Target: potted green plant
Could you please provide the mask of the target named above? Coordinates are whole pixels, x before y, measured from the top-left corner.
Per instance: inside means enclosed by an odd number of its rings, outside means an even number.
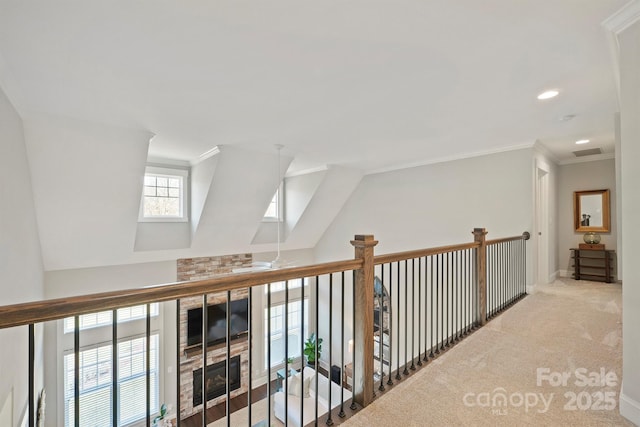
[[[160,408],[160,410],[159,415],[156,416],[153,421],[153,426],[163,426],[165,422],[160,423],[160,421],[164,420],[164,416],[165,417],[167,412],[167,408],[166,404],[162,404]]]
[[[304,354],[307,360],[307,364],[311,366],[315,366],[316,360],[316,345],[317,347],[317,355],[319,359],[321,354],[322,348],[322,343],[323,339],[316,337],[315,333],[312,333],[309,338],[305,341]]]

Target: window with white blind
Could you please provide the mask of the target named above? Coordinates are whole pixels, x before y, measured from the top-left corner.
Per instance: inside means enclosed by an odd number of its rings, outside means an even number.
[[[105,344],[82,348],[79,354],[80,360],[80,425],[100,427],[108,427],[112,425],[112,346],[110,342]],[[118,379],[116,390],[118,402],[117,425],[125,426],[146,418],[146,336],[118,341],[118,361],[117,365]],[[75,373],[73,352],[64,355],[63,377],[64,381],[64,417],[65,427],[73,426],[75,417],[74,380]],[[151,391],[150,410],[152,414],[159,411],[159,385],[158,334],[152,334],[150,341],[150,368],[149,372]]]
[[[271,368],[283,364],[286,358],[296,359],[302,356],[301,347],[308,334],[309,304],[308,286],[303,286],[302,279],[288,281],[289,294],[287,327],[288,331],[285,330],[285,282],[271,283],[271,310],[266,306],[267,298],[263,298],[264,304],[264,320],[263,324],[265,341],[264,348],[264,367],[268,367],[267,341],[271,340]],[[285,337],[288,337],[288,355],[285,351]],[[269,315],[271,319],[271,327],[269,335],[268,325]],[[269,288],[265,286],[265,294],[268,293]],[[304,300],[301,296],[304,288]],[[304,306],[304,319],[303,313]]]
[[[114,389],[112,385],[113,374],[112,353],[112,332],[113,310],[79,315],[81,348],[79,354],[79,362],[80,426],[112,426],[112,405]],[[115,389],[118,402],[117,425],[124,426],[133,425],[146,417],[146,328],[147,304],[117,309],[118,332],[117,365],[118,380]],[[62,402],[65,426],[74,426],[74,381],[75,377],[73,343],[74,317],[63,319],[61,340],[63,353],[62,372]],[[160,371],[159,336],[157,331],[161,324],[159,316],[159,303],[149,304],[152,330],[149,354],[150,359],[151,415],[155,414],[159,411],[160,389]]]

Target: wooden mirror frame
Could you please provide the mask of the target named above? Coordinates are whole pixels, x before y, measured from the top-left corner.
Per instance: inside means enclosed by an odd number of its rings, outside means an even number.
[[[610,232],[610,191],[608,189],[604,190],[574,191],[574,228],[576,232]],[[593,196],[596,195],[602,195],[602,214],[603,222],[602,226],[587,226],[581,225],[581,196]]]

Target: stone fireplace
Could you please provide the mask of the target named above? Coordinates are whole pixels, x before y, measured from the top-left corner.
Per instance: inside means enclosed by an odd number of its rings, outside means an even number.
[[[230,357],[231,396],[232,398],[248,391],[248,348],[249,344],[246,334],[230,343],[230,354],[227,353],[225,344],[210,345],[207,350],[207,378],[214,381],[208,382],[206,407],[209,408],[225,401],[226,397],[225,368],[227,357]],[[189,346],[187,340],[188,309],[202,307],[203,303],[202,297],[181,298],[179,311],[180,325],[180,351],[182,355],[180,363],[180,418],[183,420],[201,412],[204,406],[202,396],[202,375],[203,361],[201,345]],[[179,259],[177,263],[177,281],[191,281],[211,278],[223,274],[231,273],[233,268],[250,266],[252,261],[251,253],[213,257]],[[209,305],[226,302],[226,292],[207,295],[207,301]],[[231,291],[231,301],[248,298],[248,289]],[[199,375],[200,379],[195,378]]]

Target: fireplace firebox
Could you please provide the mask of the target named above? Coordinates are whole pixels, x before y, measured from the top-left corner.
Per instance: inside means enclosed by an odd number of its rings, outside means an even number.
[[[207,401],[214,399],[226,393],[226,361],[223,361],[207,366],[206,391]],[[230,391],[240,388],[241,384],[240,355],[229,359],[229,385]],[[202,404],[202,368],[193,371],[193,407]]]

